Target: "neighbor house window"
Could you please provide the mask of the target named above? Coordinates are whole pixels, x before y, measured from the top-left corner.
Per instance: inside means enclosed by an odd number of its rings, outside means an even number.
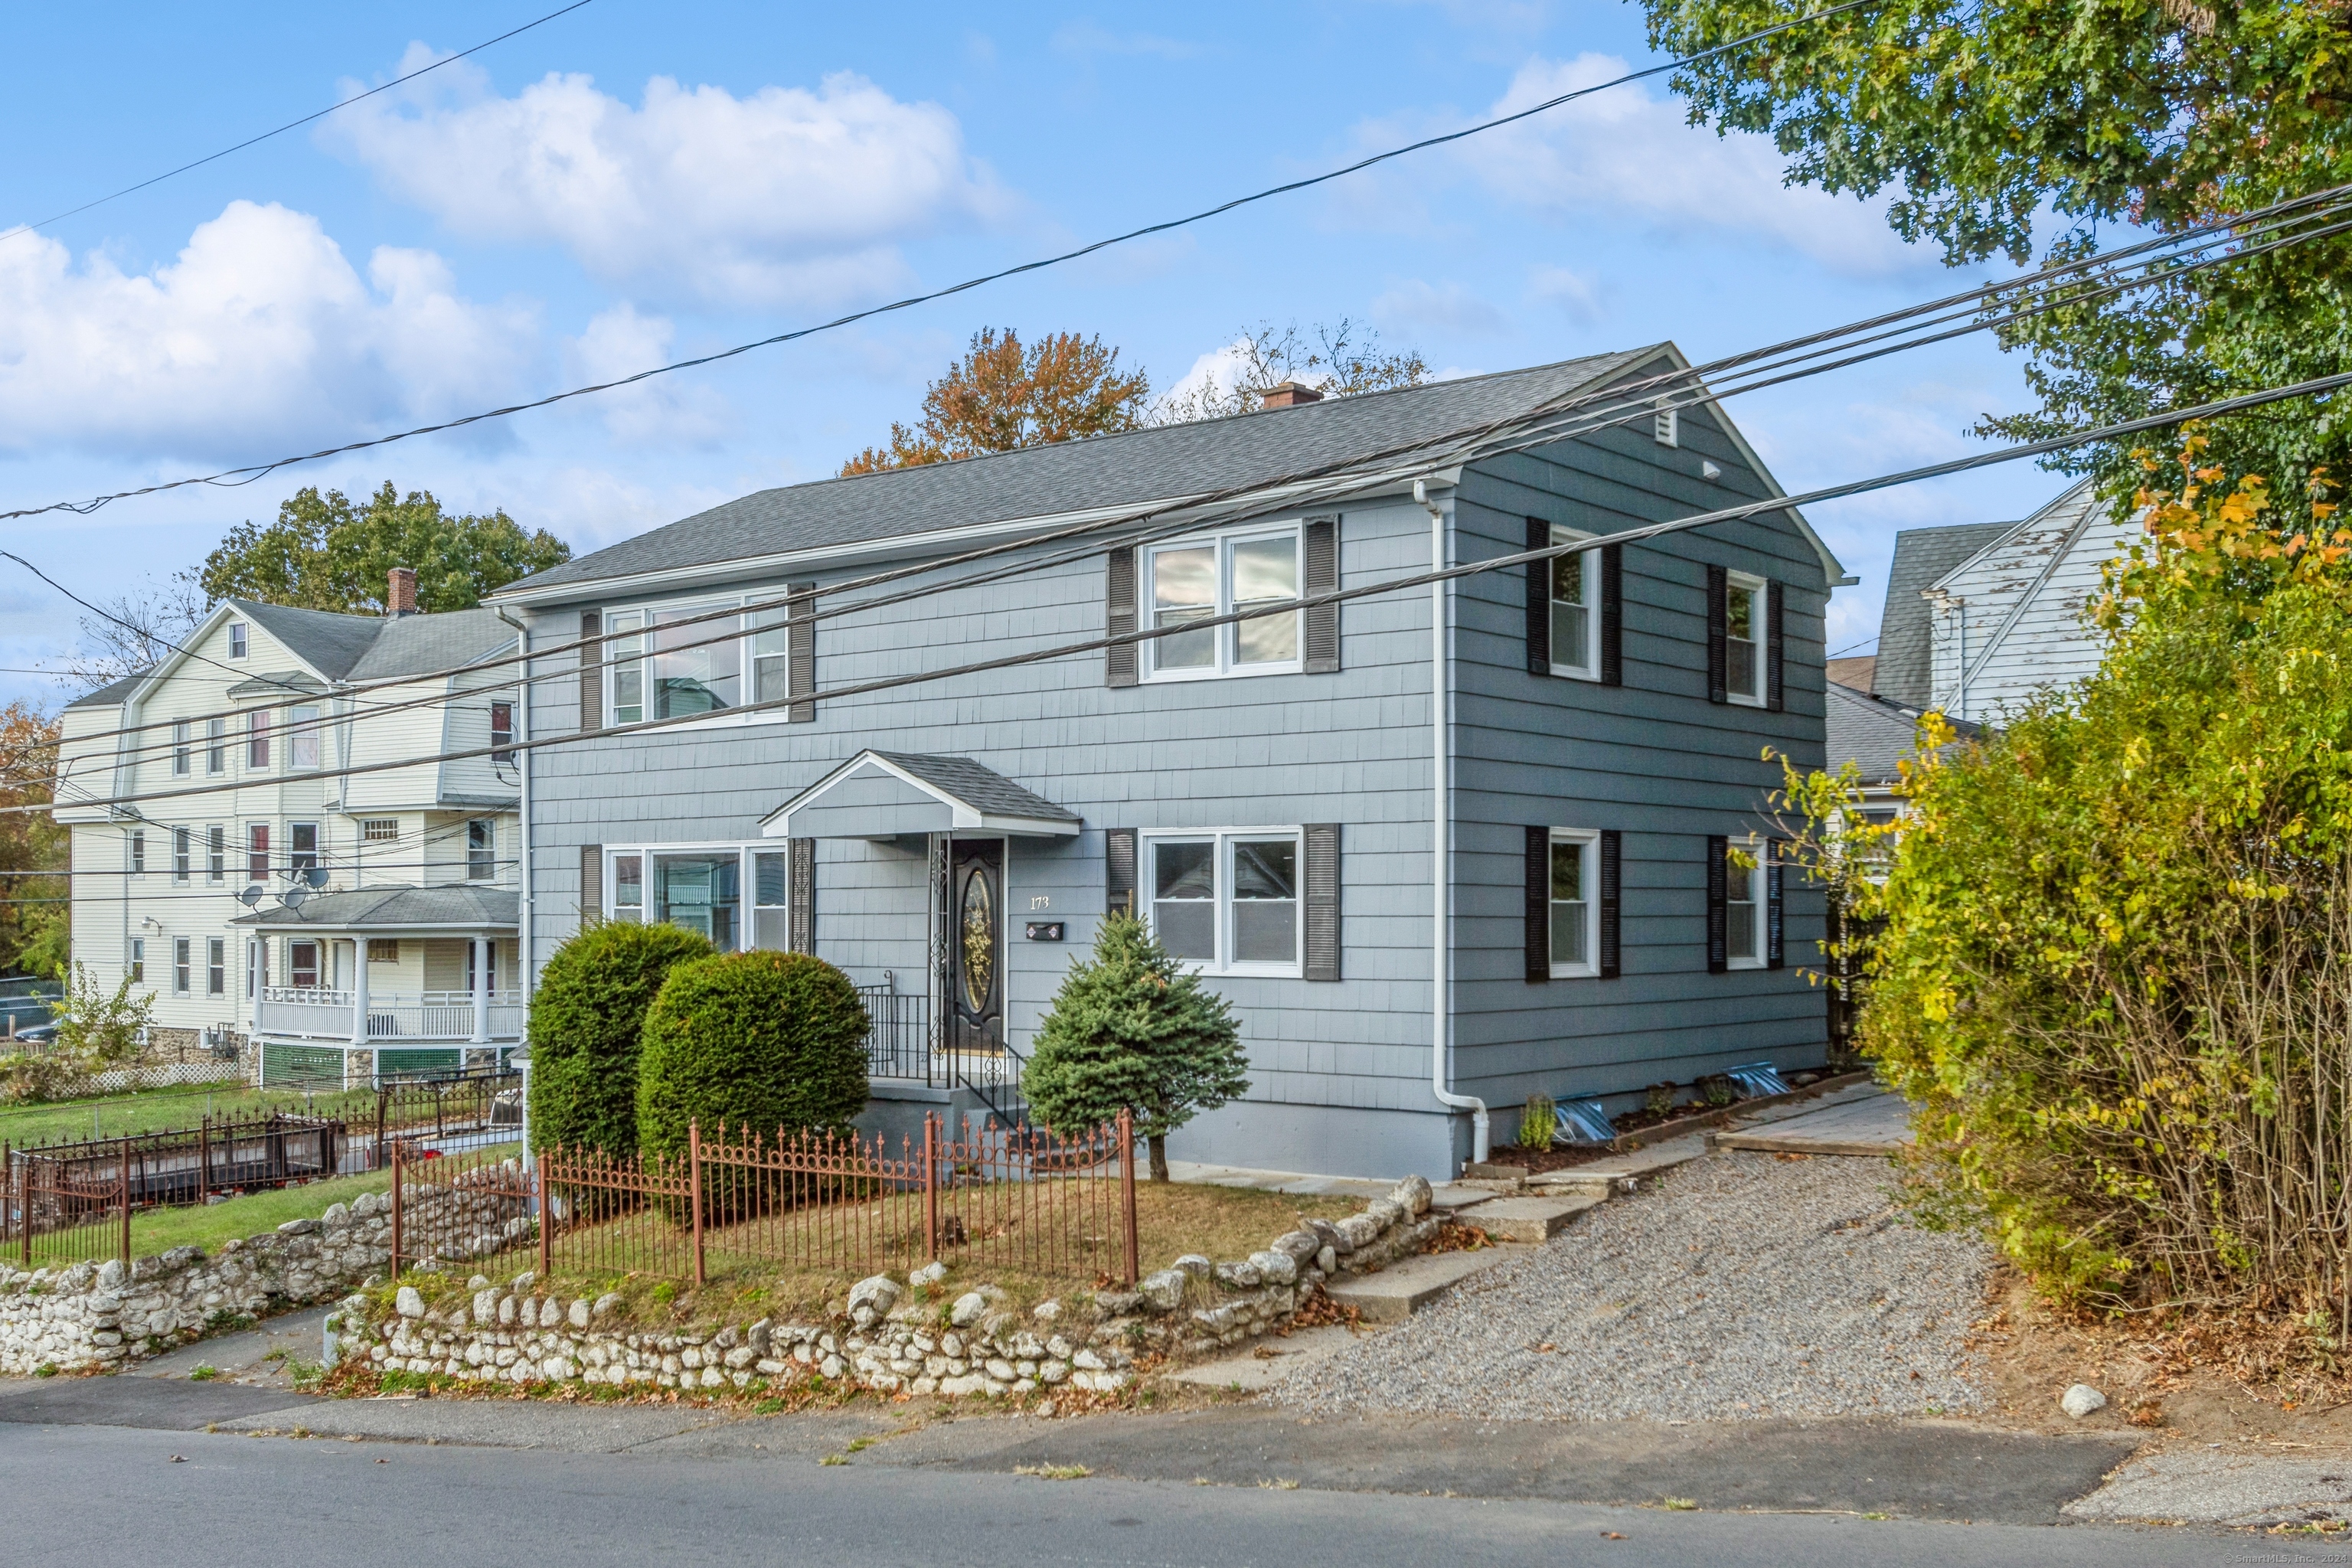
[[[233,659],[242,659],[247,656],[248,648],[247,626],[242,622],[230,622],[227,628],[229,657]]]
[[[614,919],[634,921],[644,919],[643,856],[635,854],[622,854],[613,857],[613,914]]]
[[[247,767],[256,770],[268,770],[271,762],[270,710],[257,709],[248,713]]]
[[[1730,702],[1760,705],[1764,702],[1762,641],[1766,617],[1765,602],[1766,586],[1762,580],[1731,573],[1726,577],[1726,689]]]
[[[189,721],[173,721],[172,728],[173,751],[172,755],[172,772],[174,776],[187,776],[191,770],[191,725]]]
[[[789,949],[789,868],[787,853],[761,851],[752,855],[755,885],[753,945],[761,949],[780,951]]]
[[[1760,839],[1732,840],[1727,845],[1725,868],[1727,960],[1731,968],[1761,967],[1766,963],[1764,914],[1767,897],[1767,847]]]
[[[143,830],[133,830],[130,836],[130,868],[133,876],[144,875],[146,853],[145,836]]]
[[[1299,963],[1298,837],[1294,829],[1169,836],[1150,839],[1150,922],[1155,934],[1172,954],[1207,968],[1228,971],[1296,971]]]
[[[315,823],[289,823],[289,870],[299,879],[320,885],[324,879],[312,875],[320,866],[319,827]]]
[[[206,871],[208,882],[217,884],[224,882],[226,878],[226,831],[223,826],[215,826],[205,828]]]
[[[192,990],[192,977],[191,938],[174,938],[173,946],[173,989],[175,994],[185,994]]]
[[[316,989],[320,985],[320,944],[313,941],[292,941],[288,943],[289,984],[296,989]]]
[[[469,880],[487,880],[496,878],[494,820],[490,819],[472,819],[467,823],[467,876]]]
[[[1550,847],[1549,924],[1550,960],[1553,975],[1562,977],[1597,975],[1598,835],[1578,830],[1554,829]]]
[[[270,879],[270,831],[268,824],[248,824],[247,834],[248,882],[265,883]]]
[[[1549,635],[1551,665],[1554,674],[1589,679],[1600,678],[1600,616],[1601,552],[1596,550],[1556,557],[1551,561],[1550,618]],[[1556,526],[1550,531],[1553,545],[1571,543],[1586,535]]]
[[[398,939],[367,939],[367,953],[369,963],[398,963],[400,955]]]
[[[320,764],[320,747],[318,722],[320,710],[314,706],[298,706],[289,710],[289,728],[287,748],[287,764],[289,769],[316,769]]]
[[[206,938],[206,950],[205,991],[207,995],[223,996],[226,994],[226,938]]]
[[[362,841],[368,843],[389,843],[397,841],[400,836],[398,819],[362,819]]]
[[[206,771],[208,774],[218,775],[226,773],[227,721],[222,718],[214,718],[206,721]]]
[[[174,828],[173,832],[173,861],[172,875],[173,882],[185,882],[190,879],[192,865],[192,849],[193,831],[186,828]]]
[[[707,937],[722,952],[733,952],[738,945],[738,913],[740,902],[740,855],[732,850],[709,854],[654,856],[656,920],[695,931]]]
[[[136,984],[144,984],[145,938],[132,938],[130,944],[128,979]]]
[[[1143,591],[1152,629],[1180,627],[1230,613],[1297,600],[1300,585],[1299,531],[1295,526],[1277,531],[1226,535],[1146,550]],[[1299,666],[1299,615],[1296,611],[1192,631],[1181,631],[1150,642],[1149,667],[1153,676],[1171,679],[1296,670]]]
[[[492,749],[491,757],[494,763],[511,760],[512,753],[510,750],[514,738],[514,707],[511,701],[493,701],[489,706],[489,742]]]

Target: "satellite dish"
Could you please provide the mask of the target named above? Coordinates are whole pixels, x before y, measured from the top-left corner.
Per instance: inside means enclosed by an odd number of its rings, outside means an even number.
[[[247,886],[235,896],[239,902],[249,909],[256,907],[266,891],[262,884],[255,883]]]
[[[302,902],[309,897],[310,890],[306,886],[296,884],[280,895],[281,905],[288,910],[299,909]]]
[[[325,888],[329,879],[329,872],[322,867],[307,868],[303,874],[303,879],[309,888],[315,889]]]

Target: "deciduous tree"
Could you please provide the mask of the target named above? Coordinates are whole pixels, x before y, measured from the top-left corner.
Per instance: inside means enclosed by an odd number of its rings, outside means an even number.
[[[276,521],[265,527],[240,523],[207,558],[197,579],[209,605],[234,596],[288,605],[351,614],[383,614],[390,568],[405,565],[417,572],[417,608],[445,613],[476,607],[484,595],[524,576],[570,560],[570,547],[545,530],[526,531],[505,513],[449,515],[429,491],[410,491],[403,498],[389,481],[357,503],[337,490],[305,488],[282,503]]]
[[[919,421],[912,428],[894,422],[887,447],[868,447],[843,465],[843,477],[1011,450],[1132,429],[1140,424],[1151,393],[1146,374],[1120,372],[1118,350],[1072,332],[1050,333],[1025,346],[1013,329],[977,331],[966,353],[927,388]]]

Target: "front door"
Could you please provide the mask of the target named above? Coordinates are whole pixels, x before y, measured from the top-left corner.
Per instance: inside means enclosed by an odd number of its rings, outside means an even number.
[[[954,840],[950,848],[949,889],[950,1045],[955,1050],[1000,1050],[1003,1047],[1003,931],[1004,845],[1002,839]]]

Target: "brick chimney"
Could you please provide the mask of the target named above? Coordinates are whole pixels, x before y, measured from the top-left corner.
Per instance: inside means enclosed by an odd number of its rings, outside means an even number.
[[[390,568],[386,603],[388,618],[395,618],[416,614],[416,572],[411,568],[400,566]]]
[[[1286,381],[1266,391],[1262,397],[1261,406],[1268,409],[1287,407],[1321,401],[1324,394],[1316,389],[1296,381]]]

